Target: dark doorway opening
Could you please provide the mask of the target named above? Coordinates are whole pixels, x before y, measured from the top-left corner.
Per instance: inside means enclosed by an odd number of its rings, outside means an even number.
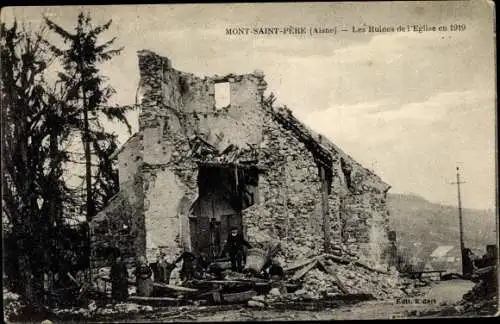
[[[220,254],[230,231],[231,227],[235,226],[243,232],[242,211],[257,202],[258,173],[255,167],[244,167],[232,164],[225,165],[221,164],[203,164],[199,166],[198,181],[199,196],[194,204],[190,221],[191,242],[193,251],[199,253],[206,253],[209,257],[214,258]]]

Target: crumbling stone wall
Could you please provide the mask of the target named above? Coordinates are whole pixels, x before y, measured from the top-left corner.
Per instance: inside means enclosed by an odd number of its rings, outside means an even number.
[[[263,173],[259,178],[260,206],[244,211],[244,223],[250,239],[255,235],[256,241],[277,238],[281,240],[286,259],[303,258],[324,250],[324,224],[321,203],[321,180],[319,176],[319,168],[313,152],[288,127],[281,124],[280,119],[271,118],[274,113],[272,109],[263,109],[267,112],[264,120],[263,141],[260,145],[260,153],[259,162],[267,172]],[[312,134],[319,143],[328,149],[331,159],[331,178],[328,199],[329,236],[332,244],[350,245],[351,249],[375,263],[379,263],[381,251],[387,241],[388,225],[388,210],[386,204],[386,192],[390,187],[370,171],[364,168],[336,147],[318,136]]]
[[[235,76],[217,77],[201,79],[193,77],[198,86],[194,88],[196,95],[191,94],[192,87],[188,87],[185,95],[188,99],[183,110],[186,122],[189,126],[188,135],[198,135],[219,150],[223,150],[231,144],[244,149],[249,144],[257,145],[261,140],[261,132],[262,121],[260,105],[265,84],[261,73],[255,72],[254,74]],[[215,108],[214,89],[215,82],[229,82],[230,88],[230,105],[219,110]],[[196,103],[193,98],[194,96],[200,103]],[[186,80],[187,76],[182,79]]]
[[[144,202],[142,191],[142,179],[137,173],[133,179],[121,184],[119,193],[111,200],[107,207],[95,216],[90,223],[91,241],[91,259],[93,267],[98,267],[109,263],[109,248],[117,248],[122,252],[124,259],[131,263],[145,250],[145,227],[143,210]]]
[[[280,240],[283,248],[283,257],[290,259],[302,258],[317,253],[323,249],[322,215],[321,204],[321,182],[319,178],[318,169],[311,152],[292,133],[274,120],[269,113],[264,115],[263,141],[260,145],[259,163],[264,171],[259,177],[259,206],[244,212],[243,220],[250,240],[258,240],[258,232],[268,233],[272,238]]]
[[[183,191],[182,184],[171,170],[167,169],[154,169],[144,175],[147,184],[145,188],[145,203],[144,205],[146,230],[146,242],[148,255],[148,259],[155,258],[154,250],[161,248],[165,249],[168,254],[177,255],[180,247],[179,241],[180,237],[180,224],[177,212],[177,205],[183,195]]]
[[[265,85],[262,74],[258,72],[249,75],[202,78],[173,69],[169,60],[147,51],[141,51],[139,55],[139,65],[141,76],[141,86],[144,97],[142,103],[143,108],[139,118],[139,127],[142,134],[144,167],[143,171],[145,204],[144,213],[147,237],[146,252],[149,259],[153,258],[158,250],[162,250],[170,257],[178,255],[181,249],[190,249],[189,220],[190,208],[198,195],[198,189],[196,184],[197,172],[196,162],[192,154],[189,140],[195,135],[200,137],[220,151],[231,145],[243,148],[259,143],[262,123],[259,110]],[[230,106],[219,110],[215,108],[214,85],[218,82],[230,82]]]
[[[186,209],[183,205],[190,187],[176,173],[176,168],[182,168],[181,160],[189,149],[189,144],[186,136],[183,115],[179,113],[182,102],[181,87],[181,75],[171,68],[170,61],[146,51],[139,52],[139,65],[141,77],[141,87],[144,94],[141,113],[139,117],[139,130],[142,134],[144,163],[141,174],[143,180],[144,212],[146,240],[145,254],[149,261],[154,261],[159,250],[165,252],[171,259],[178,255],[183,245],[188,239],[188,223],[183,219],[188,217]]]
[[[331,208],[332,212],[337,211],[338,225],[334,232],[341,234],[340,241],[350,246],[351,250],[356,251],[367,259],[376,263],[380,262],[381,253],[388,241],[388,231],[389,211],[386,203],[387,191],[391,188],[369,170],[364,168],[351,158],[342,153],[338,153],[334,164],[336,184],[333,188],[335,195],[332,199]],[[347,168],[341,164],[349,164]]]
[[[370,171],[361,166],[332,143],[310,131],[296,120],[291,123],[300,124],[298,128],[292,128],[284,121],[291,116],[291,112],[280,119],[262,97],[267,85],[262,72],[257,71],[252,74],[200,77],[173,69],[170,60],[148,51],[138,52],[142,98],[138,134],[119,155],[120,181],[128,184],[135,169],[137,174],[134,187],[141,203],[132,204],[131,208],[138,208],[138,212],[129,212],[143,234],[121,238],[107,236],[109,240],[139,240],[136,245],[126,250],[134,250],[136,254],[146,254],[151,261],[160,249],[173,259],[182,250],[191,248],[189,221],[192,206],[198,196],[198,161],[209,162],[212,157],[194,156],[192,138],[200,138],[215,151],[221,152],[232,145],[241,149],[254,148],[258,152],[257,161],[260,172],[258,183],[258,204],[243,210],[243,223],[249,239],[256,241],[273,238],[280,239],[285,252],[281,256],[291,260],[319,253],[324,246],[322,199],[322,184],[317,163],[320,159],[329,173],[328,182],[329,188],[327,209],[330,221],[330,237],[333,244],[349,244],[358,249],[364,244],[367,256],[377,260],[380,248],[387,236],[388,211],[385,203],[388,185]],[[228,82],[230,89],[230,105],[217,110],[215,100],[215,83]],[[121,205],[129,198],[126,184],[124,189],[101,217],[112,219]],[[309,142],[300,136],[301,131],[306,134]]]
[[[117,155],[119,176],[119,183],[122,184],[133,180],[143,162],[142,134],[136,133],[128,140],[116,154]]]

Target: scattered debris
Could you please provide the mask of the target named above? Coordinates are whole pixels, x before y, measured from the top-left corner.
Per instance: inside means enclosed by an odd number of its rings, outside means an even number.
[[[356,265],[364,268],[371,271],[377,272],[383,274],[388,274],[388,272],[380,269],[376,269],[372,267],[371,267],[365,263],[362,262],[358,260],[358,261],[355,262]]]
[[[253,290],[250,290],[238,293],[223,294],[222,297],[222,301],[226,303],[231,303],[242,302],[247,301],[252,299],[250,298],[257,296],[257,292]]]
[[[264,303],[253,300],[249,300],[248,302],[248,306],[253,307],[257,307],[262,308],[266,306]]]
[[[293,277],[292,275],[291,281],[300,279],[308,272],[314,268],[318,265],[318,261],[316,259],[314,260],[306,266],[295,273]]]
[[[281,294],[280,290],[277,288],[272,288],[269,293],[270,295],[275,296],[280,296]]]
[[[156,282],[152,285],[156,288],[162,288],[168,290],[179,292],[189,292],[194,293],[199,291],[196,289],[181,286],[166,284]]]
[[[399,273],[391,273],[372,267],[361,261],[351,257],[349,254],[341,253],[337,253],[337,255],[329,254],[325,254],[301,261],[285,269],[289,275],[295,272],[289,280],[293,282],[303,279],[303,289],[297,291],[296,294],[305,295],[313,299],[317,299],[327,294],[342,294],[347,295],[357,293],[363,293],[372,294],[378,299],[383,299],[391,297],[399,297],[405,294],[400,288],[406,288],[403,280],[399,278]]]
[[[107,316],[121,314],[119,315],[138,314],[136,313],[153,312],[153,307],[149,305],[140,305],[135,303],[127,302],[128,303],[108,304],[101,307],[95,307],[95,303],[93,306],[86,308],[81,307],[63,308],[57,308],[53,311],[62,319],[89,318],[96,316]]]
[[[16,316],[18,316],[25,305],[24,304],[21,300],[20,295],[17,294],[10,291],[5,288],[3,288],[3,305],[4,315],[5,319],[10,319]]]

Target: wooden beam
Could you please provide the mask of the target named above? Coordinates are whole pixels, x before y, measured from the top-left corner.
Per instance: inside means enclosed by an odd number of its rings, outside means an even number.
[[[325,167],[321,166],[320,168],[321,188],[321,196],[323,221],[324,237],[324,253],[328,253],[330,249],[330,229],[331,231],[328,209],[328,182],[326,178]]]
[[[360,266],[368,270],[383,274],[389,274],[387,273],[389,272],[378,269],[373,268],[364,263],[360,261],[355,261],[354,265]]]
[[[344,294],[350,294],[349,290],[348,290],[340,280],[334,271],[333,271],[328,267],[321,261],[318,261],[318,265],[327,273],[333,278],[336,284],[339,288]]]
[[[329,259],[337,263],[345,264],[349,264],[351,261],[351,260],[341,257],[331,254],[326,254],[325,253],[324,258]]]
[[[153,285],[154,287],[158,287],[167,289],[180,292],[198,292],[198,289],[196,289],[185,287],[167,284],[156,282],[154,282]]]
[[[180,299],[169,297],[154,297],[136,296],[129,296],[128,301],[139,301],[158,302],[167,301],[178,302],[179,300]]]
[[[297,269],[313,262],[317,258],[312,258],[310,259],[304,260],[297,263],[283,270],[286,272],[288,272]]]
[[[247,301],[251,299],[252,297],[257,296],[257,292],[253,290],[249,290],[247,291],[236,293],[230,293],[222,294],[222,299],[224,302],[231,303]]]
[[[195,284],[208,284],[229,285],[248,285],[260,283],[268,283],[267,281],[259,280],[193,280],[194,285]]]
[[[314,259],[314,261],[305,267],[300,270],[293,276],[289,279],[293,281],[301,279],[304,275],[318,265],[318,260],[316,259]]]

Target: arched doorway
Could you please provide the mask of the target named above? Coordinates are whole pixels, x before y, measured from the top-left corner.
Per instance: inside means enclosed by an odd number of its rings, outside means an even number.
[[[193,206],[192,211],[193,217],[190,217],[191,244],[193,251],[206,253],[213,258],[217,257],[221,252],[230,231],[231,227],[235,226],[242,230],[242,210],[255,203],[257,195],[258,174],[255,167],[244,167],[233,164],[204,164],[199,167],[198,178],[199,195]]]

